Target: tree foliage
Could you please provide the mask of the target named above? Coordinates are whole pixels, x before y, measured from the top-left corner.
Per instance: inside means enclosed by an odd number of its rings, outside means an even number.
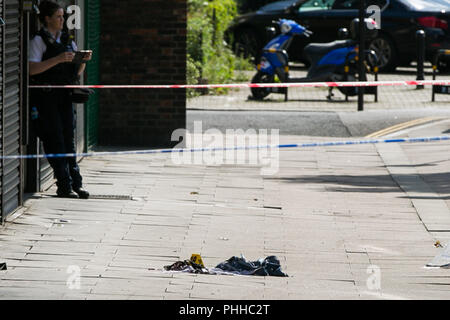
[[[226,45],[224,41],[224,33],[237,14],[237,6],[235,0],[188,0],[187,48],[188,58],[187,64],[188,74],[187,81],[189,84],[206,83],[230,83],[234,78],[235,69],[237,65],[243,65],[242,61],[239,60]]]

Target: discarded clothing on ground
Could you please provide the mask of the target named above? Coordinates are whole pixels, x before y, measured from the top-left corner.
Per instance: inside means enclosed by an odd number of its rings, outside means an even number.
[[[271,276],[287,277],[287,275],[281,271],[281,266],[279,261],[276,256],[269,256],[264,259],[260,259],[256,261],[251,262],[247,261],[244,257],[239,258],[234,256],[216,266],[216,269],[219,269],[233,273],[244,275]]]
[[[208,269],[201,266],[201,265],[197,264],[190,260],[186,260],[182,261],[178,261],[173,264],[169,266],[164,266],[165,271],[179,271],[192,273],[209,274],[209,273]]]
[[[241,258],[234,256],[219,264],[214,268],[209,269],[197,264],[190,260],[179,261],[169,266],[163,267],[167,271],[178,271],[192,273],[207,274],[220,275],[218,274],[227,275],[244,275],[267,276],[287,277],[288,275],[282,272],[280,263],[276,256],[269,256],[264,259],[262,258],[256,261],[248,261],[242,256]]]

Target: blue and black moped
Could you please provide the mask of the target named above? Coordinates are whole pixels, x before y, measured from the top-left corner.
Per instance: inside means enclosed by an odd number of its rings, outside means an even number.
[[[345,28],[339,29],[339,35],[342,40],[338,40],[328,43],[311,43],[304,47],[304,54],[310,64],[306,78],[290,78],[289,73],[289,59],[287,51],[295,35],[309,37],[314,33],[292,20],[282,19],[273,22],[277,24],[281,33],[273,39],[264,47],[260,62],[257,66],[257,72],[252,79],[252,83],[273,83],[278,80],[283,83],[322,82],[334,82],[357,81],[358,77],[358,41],[359,19],[354,19],[350,26],[350,32]],[[262,100],[271,93],[285,94],[285,101],[288,101],[288,87],[251,87],[251,99]],[[365,50],[365,62],[367,71],[375,74],[375,80],[377,80],[377,56],[373,50]],[[371,24],[370,28],[366,27],[366,34],[368,39],[376,37],[376,22],[372,19],[366,19],[366,25]],[[358,94],[358,87],[337,87],[349,100],[347,96],[354,96]],[[365,87],[365,94],[374,94],[377,101],[377,87]],[[331,100],[333,95],[331,86],[327,98]],[[351,39],[344,39],[350,35]]]

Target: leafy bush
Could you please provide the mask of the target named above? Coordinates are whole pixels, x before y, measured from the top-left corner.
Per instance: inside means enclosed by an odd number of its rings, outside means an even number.
[[[187,73],[186,77],[187,79],[186,83],[189,85],[194,85],[198,84],[198,80],[200,77],[200,70],[201,66],[198,62],[194,61],[188,54],[187,59],[187,63],[186,67]],[[196,96],[196,94],[195,90],[189,89],[188,88],[187,93],[188,97],[192,97]]]
[[[229,83],[235,79],[235,74],[236,66],[247,68],[251,66],[240,58],[235,57],[231,50],[227,48],[224,42],[224,35],[225,31],[237,14],[237,8],[235,0],[188,0],[188,14],[187,45],[188,59],[187,63],[188,71],[188,83]],[[216,93],[226,92],[226,90],[215,90]],[[191,97],[194,92],[190,92]]]

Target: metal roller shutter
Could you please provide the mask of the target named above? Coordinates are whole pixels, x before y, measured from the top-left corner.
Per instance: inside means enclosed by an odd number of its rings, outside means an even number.
[[[3,46],[4,40],[3,42],[4,35],[3,31],[4,27],[1,27],[0,46],[0,104],[0,151],[3,156],[3,115],[4,111],[3,104],[4,83],[3,70]],[[3,212],[2,206],[3,200],[3,159],[0,162],[0,219],[2,223],[5,216]],[[3,8],[3,0],[0,0],[0,16],[4,21]]]
[[[3,49],[2,59],[3,75],[3,95],[2,100],[3,104],[2,123],[2,150],[4,155],[19,155],[21,152],[20,133],[20,118],[21,120],[20,108],[21,54],[20,49],[21,33],[20,10],[19,0],[4,0],[2,4],[3,11],[2,15],[6,25],[3,29],[3,41],[2,45]],[[4,217],[15,210],[20,205],[21,199],[21,160],[2,160],[2,211]]]

